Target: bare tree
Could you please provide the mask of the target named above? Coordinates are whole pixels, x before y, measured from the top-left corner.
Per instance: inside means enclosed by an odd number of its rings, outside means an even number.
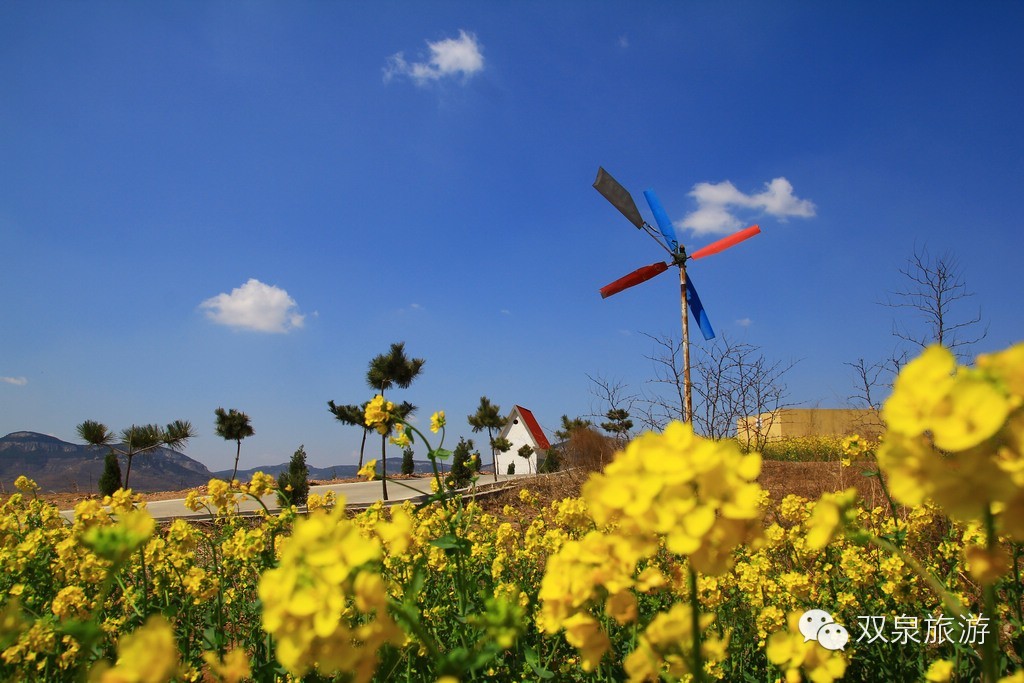
[[[634,424],[631,418],[635,405],[640,396],[628,392],[629,387],[620,380],[611,380],[600,375],[596,377],[586,374],[591,383],[590,392],[599,403],[596,409],[592,403],[591,409],[595,412],[588,416],[606,421],[600,423],[601,428],[612,434],[620,447],[629,440],[629,436]]]
[[[954,253],[948,250],[939,256],[932,256],[924,246],[915,247],[913,254],[899,271],[908,280],[905,288],[892,292],[884,305],[893,308],[909,309],[917,324],[911,327],[894,320],[892,330],[893,335],[906,342],[922,348],[934,343],[942,344],[960,358],[967,354],[967,348],[987,336],[987,326],[979,332],[982,319],[980,308],[973,315],[960,313],[966,300],[975,295],[967,289],[962,268]]]
[[[755,422],[741,435],[746,447],[761,448],[767,438],[772,420],[779,410],[786,407],[787,390],[782,378],[795,363],[769,360],[758,346],[732,340],[723,335],[713,343],[701,348],[692,366],[695,401],[693,420],[695,430],[709,437],[718,439],[736,436],[739,422],[748,418]],[[655,389],[641,401],[640,420],[653,429],[661,429],[669,420],[682,419],[684,412],[684,391],[680,344],[672,338],[646,335],[655,342],[655,351],[648,358],[655,364],[655,377],[649,382]]]
[[[684,378],[681,354],[681,344],[669,336],[654,336],[643,332],[656,346],[650,355],[644,356],[654,364],[654,377],[647,382],[654,387],[651,392],[645,391],[640,403],[639,418],[646,427],[655,431],[660,431],[672,420],[684,420],[685,410],[685,397]]]
[[[882,377],[888,372],[888,361],[878,362],[870,364],[863,358],[859,358],[854,362],[846,362],[845,365],[853,369],[855,377],[854,381],[855,393],[847,397],[852,404],[878,411],[881,406],[878,395],[883,384]]]

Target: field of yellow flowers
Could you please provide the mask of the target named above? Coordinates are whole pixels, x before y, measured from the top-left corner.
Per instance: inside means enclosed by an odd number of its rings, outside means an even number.
[[[848,437],[840,447],[849,467],[877,463],[890,505],[866,509],[852,489],[810,501],[792,495],[773,502],[758,483],[761,455],[742,452],[733,441],[706,441],[680,422],[634,439],[602,472],[591,474],[580,496],[544,504],[525,487],[516,506],[492,512],[448,494],[440,476],[433,502],[346,513],[344,501],[311,495],[307,514],[292,508],[245,519],[234,508],[243,495],[258,498],[274,488],[274,480],[259,473],[247,484],[212,481],[205,496],[192,495],[189,505],[216,513],[214,522],[198,525],[179,520],[159,527],[131,491],[77,505],[72,524],[36,495],[35,484],[23,477],[0,511],[0,679],[35,681],[445,681],[495,680],[958,681],[1024,681],[1020,544],[1024,537],[1024,344],[961,366],[942,347],[929,348],[903,370],[882,413],[889,430],[878,446]],[[395,439],[423,441],[434,459],[443,459],[443,413],[433,416],[430,437],[393,417],[391,404],[378,397],[367,407],[367,424],[383,430],[400,423]]]

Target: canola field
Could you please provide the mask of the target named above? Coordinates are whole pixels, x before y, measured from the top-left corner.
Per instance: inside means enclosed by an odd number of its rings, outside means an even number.
[[[343,500],[311,495],[306,515],[293,508],[248,519],[234,513],[237,499],[269,493],[275,480],[259,473],[248,483],[212,481],[205,496],[191,495],[189,504],[217,515],[211,523],[158,525],[130,490],[76,506],[73,524],[36,496],[35,483],[23,478],[0,512],[0,680],[122,682],[179,681],[769,681],[1024,681],[1021,546],[1024,536],[1024,344],[959,367],[950,352],[934,346],[905,366],[882,413],[888,430],[878,444],[845,438],[838,467],[877,466],[890,505],[868,509],[852,489],[807,500],[792,495],[773,501],[758,482],[762,458],[728,441],[706,441],[681,422],[636,438],[602,471],[591,474],[579,496],[545,504],[525,486],[516,505],[490,512],[446,494],[444,478],[438,477],[436,501],[420,508],[405,504],[347,515]],[[366,408],[367,425],[395,432],[395,443],[418,442],[443,459],[444,414],[435,412],[428,435],[394,418],[392,405],[378,397]]]

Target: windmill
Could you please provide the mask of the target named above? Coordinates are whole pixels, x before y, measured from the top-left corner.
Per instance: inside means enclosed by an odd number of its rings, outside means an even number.
[[[672,224],[666,212],[652,189],[645,190],[644,195],[656,221],[661,237],[643,218],[630,193],[600,166],[593,186],[636,227],[651,236],[671,257],[671,262],[657,262],[640,268],[600,289],[602,298],[606,298],[650,279],[666,271],[672,265],[678,266],[680,281],[680,302],[682,321],[682,341],[684,384],[684,417],[686,422],[692,422],[692,400],[689,352],[689,321],[687,313],[687,304],[706,341],[712,339],[715,335],[695,288],[687,275],[686,262],[691,259],[698,259],[721,252],[759,233],[759,226],[754,225],[712,243],[687,256],[684,246],[677,241]]]

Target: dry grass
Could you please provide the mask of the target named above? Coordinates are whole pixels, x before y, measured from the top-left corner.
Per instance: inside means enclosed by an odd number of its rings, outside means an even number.
[[[887,503],[876,476],[864,476],[863,471],[874,472],[874,465],[866,463],[856,463],[851,467],[840,469],[839,463],[819,462],[792,462],[764,461],[758,481],[769,493],[776,504],[790,493],[815,501],[822,493],[841,491],[851,487],[856,488],[860,497],[869,509],[878,506],[887,507]],[[582,470],[570,470],[522,480],[521,485],[495,495],[480,499],[480,504],[486,511],[500,516],[506,504],[518,509],[522,507],[518,497],[520,489],[528,489],[538,497],[543,505],[568,497],[578,496],[590,472]]]

